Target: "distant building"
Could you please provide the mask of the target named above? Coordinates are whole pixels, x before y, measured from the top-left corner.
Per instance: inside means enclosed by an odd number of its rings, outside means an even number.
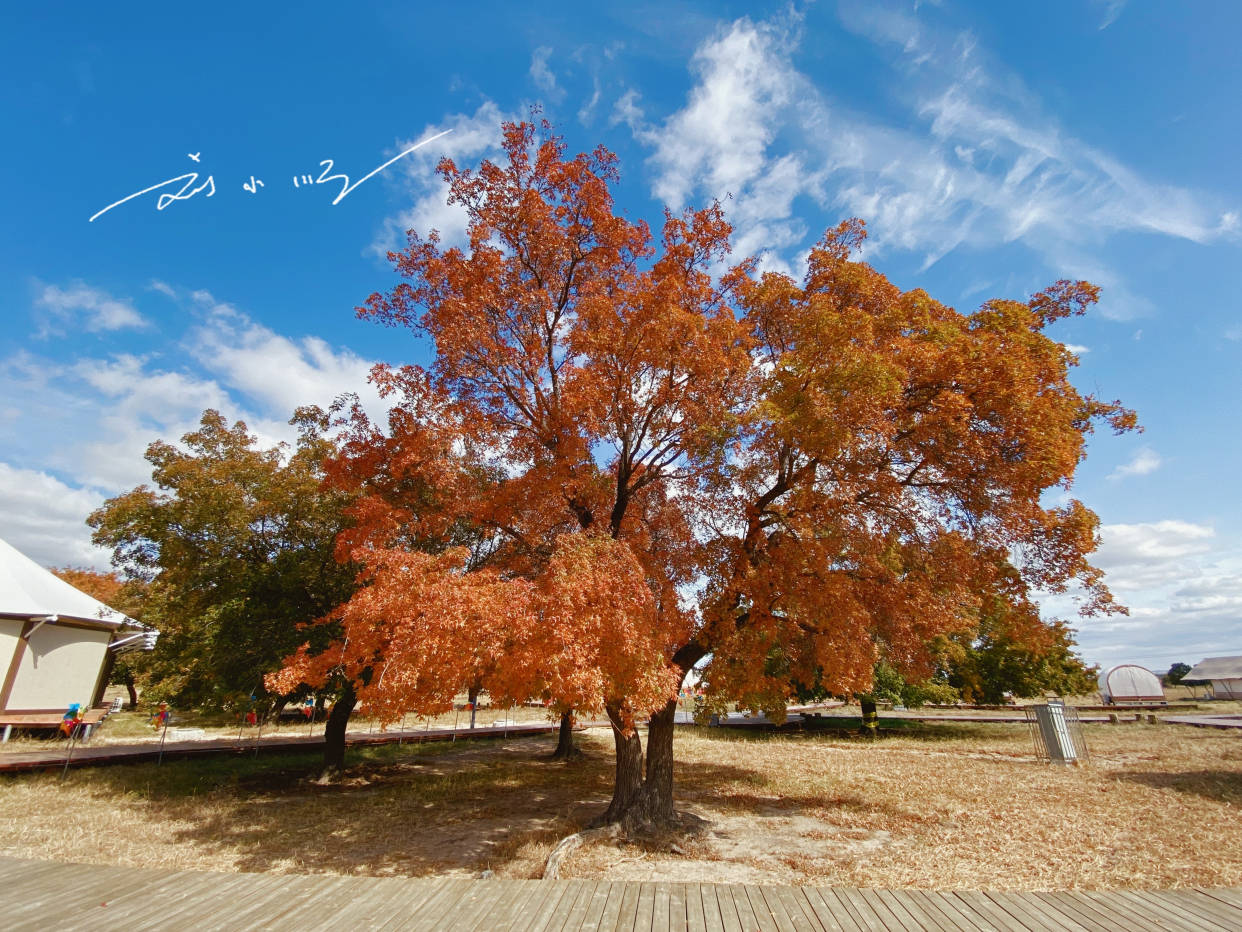
[[[153,647],[157,633],[73,587],[0,539],[0,677],[0,713],[63,712],[74,702],[86,708],[100,703],[116,652]]]
[[[1133,664],[1123,664],[1112,668],[1099,677],[1099,691],[1102,701],[1106,704],[1130,704],[1160,702],[1166,702],[1161,682],[1158,676],[1146,668]]]
[[[1195,666],[1184,676],[1183,680],[1205,681],[1209,683],[1215,699],[1242,699],[1242,656],[1231,656],[1205,659]]]

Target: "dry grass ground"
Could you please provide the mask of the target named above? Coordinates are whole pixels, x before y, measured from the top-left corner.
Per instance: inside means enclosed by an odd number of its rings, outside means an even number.
[[[611,842],[584,845],[562,865],[562,876],[995,890],[1242,885],[1242,735],[1167,725],[1086,726],[1092,762],[1081,768],[1055,768],[1035,762],[1025,726],[933,725],[905,729],[870,744],[845,733],[788,735],[683,728],[677,736],[679,805],[708,822],[701,834],[630,844]],[[0,778],[0,853],[15,856],[127,865],[251,871],[467,876],[489,867],[501,876],[538,876],[554,841],[584,825],[607,802],[612,768],[611,738],[604,730],[578,736],[588,754],[575,764],[550,764],[551,738],[393,746],[351,752],[353,765],[339,785],[311,785],[314,756],[237,757],[87,770]]]

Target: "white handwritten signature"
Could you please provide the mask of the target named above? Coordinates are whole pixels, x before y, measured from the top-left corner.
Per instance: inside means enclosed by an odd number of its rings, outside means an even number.
[[[179,183],[180,187],[176,192],[163,191],[156,200],[156,209],[161,211],[176,201],[187,200],[206,190],[206,197],[214,196],[216,190],[214,178],[211,174],[199,185],[199,172],[188,172],[142,189],[116,201],[92,215],[87,222],[92,222],[112,209],[141,196]],[[334,207],[360,185],[389,166],[418,149],[450,133],[451,129],[427,138],[406,149],[352,183],[345,173],[329,174],[334,168],[334,160],[326,159],[317,163],[324,169],[317,177],[309,174],[293,177],[293,186],[297,188],[303,185],[326,184],[338,181],[342,183],[341,189],[331,203]],[[241,186],[248,192],[254,194],[265,184],[253,176]],[[187,156],[194,162],[199,163],[201,153],[192,153]]]

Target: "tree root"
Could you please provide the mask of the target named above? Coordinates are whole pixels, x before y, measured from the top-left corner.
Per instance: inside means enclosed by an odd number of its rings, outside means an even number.
[[[558,879],[561,865],[565,858],[588,840],[593,840],[598,838],[615,837],[620,833],[621,827],[617,823],[605,826],[581,831],[568,836],[560,841],[554,848],[546,860],[542,878],[546,880]]]

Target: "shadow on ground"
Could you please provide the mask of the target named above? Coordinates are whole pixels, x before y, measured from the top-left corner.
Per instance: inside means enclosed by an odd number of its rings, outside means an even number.
[[[1117,779],[1159,789],[1170,789],[1237,806],[1242,804],[1242,772],[1224,770],[1201,770],[1185,772],[1131,771],[1116,774]]]
[[[549,761],[553,737],[397,746],[350,752],[349,766],[337,782],[323,787],[312,781],[318,770],[316,755],[257,757],[246,755],[213,760],[101,768],[68,777],[102,796],[127,795],[142,816],[166,822],[170,839],[203,852],[227,857],[238,870],[351,873],[378,875],[473,874],[486,869],[536,873],[551,843],[582,828],[608,804],[615,770],[610,741],[601,735],[580,740],[586,754],[568,764]],[[766,814],[829,806],[863,806],[864,800],[784,797],[778,801],[762,792],[763,777],[759,772],[725,764],[700,764],[678,770],[678,806]]]

